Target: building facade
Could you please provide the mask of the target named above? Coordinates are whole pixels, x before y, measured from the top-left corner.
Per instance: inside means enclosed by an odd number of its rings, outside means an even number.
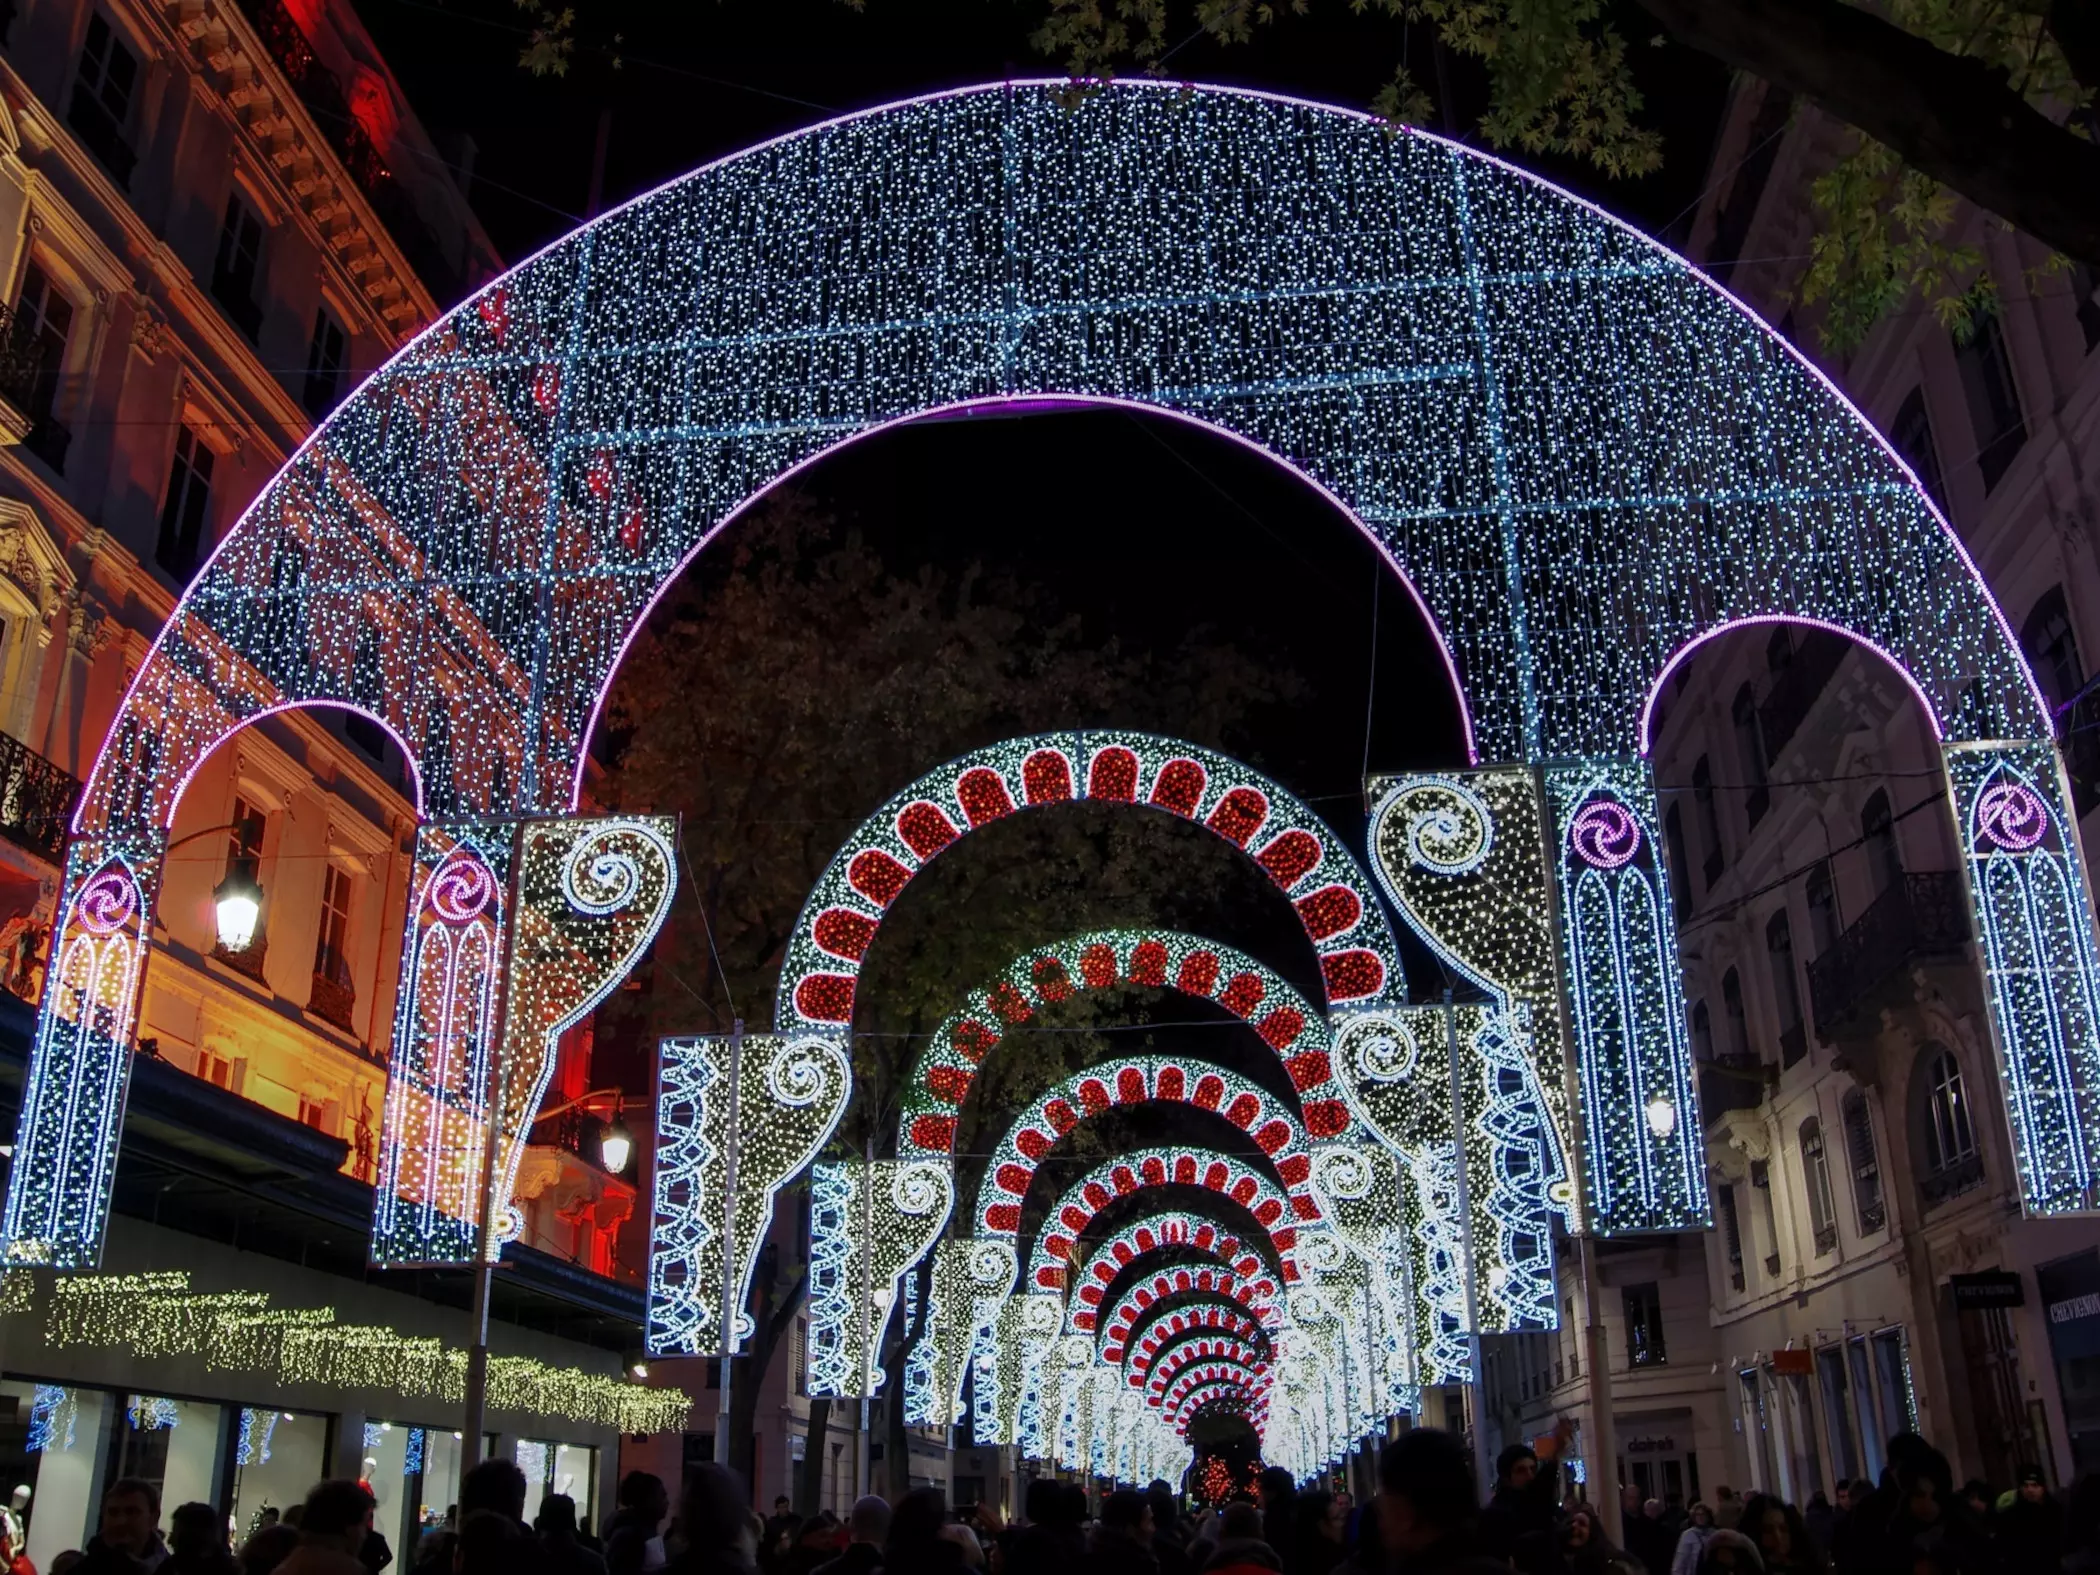
[[[1680,1472],[1686,1498],[1720,1483],[1775,1491],[1796,1502],[1881,1468],[1889,1435],[1915,1428],[1950,1456],[1958,1473],[2004,1486],[2029,1461],[2060,1483],[2100,1462],[2100,1222],[2024,1219],[1943,774],[1929,716],[1901,673],[1876,653],[1831,631],[1778,625],[1731,631],[1694,650],[1663,683],[1650,744],[1662,801],[1718,1229],[1652,1249],[1665,1359],[1699,1424],[1698,1480]],[[1978,248],[2001,304],[1958,334],[1914,298],[1888,314],[1850,354],[1827,353],[1800,283],[1817,225],[1812,183],[1852,146],[1853,132],[1757,81],[1741,81],[1730,104],[1688,253],[1821,366],[1890,439],[1965,540],[2055,707],[2089,865],[2100,827],[2100,708],[2086,689],[2100,635],[2100,307],[2092,274],[1964,206],[1949,241]],[[1607,1256],[1602,1311],[1612,1335],[1620,1481],[1669,1488],[1681,1479],[1643,1471],[1646,1394],[1633,1294]],[[1518,1341],[1551,1357],[1503,1361],[1492,1408],[1506,1431],[1539,1431],[1580,1397],[1569,1380],[1535,1393],[1571,1336]]]

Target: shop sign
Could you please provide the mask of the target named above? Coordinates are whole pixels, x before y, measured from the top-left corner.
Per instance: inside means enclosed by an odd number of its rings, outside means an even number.
[[[1660,1436],[1643,1436],[1630,1439],[1625,1447],[1628,1454],[1667,1454],[1676,1452],[1676,1444],[1673,1436],[1664,1435]]]
[[[1776,1349],[1772,1354],[1770,1366],[1773,1372],[1779,1375],[1810,1376],[1813,1371],[1813,1354],[1805,1348]]]
[[[2016,1271],[1986,1271],[1976,1273],[1951,1275],[1950,1282],[1955,1307],[1959,1310],[2023,1307],[2025,1303],[2023,1279]]]

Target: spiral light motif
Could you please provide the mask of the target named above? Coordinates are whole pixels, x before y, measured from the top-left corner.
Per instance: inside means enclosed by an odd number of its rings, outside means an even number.
[[[1000,1240],[979,1240],[972,1243],[968,1259],[969,1273],[975,1283],[986,1286],[997,1286],[1010,1284],[1016,1271],[1016,1258],[1011,1246]]]
[[[1344,1056],[1353,1056],[1363,1076],[1376,1082],[1396,1082],[1407,1078],[1413,1071],[1419,1056],[1419,1050],[1410,1031],[1400,1022],[1384,1016],[1367,1016],[1348,1024],[1343,1031]]]
[[[448,924],[463,925],[474,921],[486,910],[494,896],[496,880],[487,865],[470,853],[456,850],[446,858],[432,878],[428,892],[428,900],[441,919]]]
[[[139,896],[135,884],[119,869],[110,866],[99,872],[84,886],[76,900],[75,911],[79,920],[90,933],[100,936],[111,934],[129,925],[138,912]]]
[[[949,1201],[951,1185],[946,1169],[932,1164],[914,1164],[900,1168],[895,1174],[891,1189],[891,1201],[899,1211],[908,1215],[925,1215],[941,1208]]]
[[[2048,813],[2039,796],[2025,784],[2000,782],[1981,794],[1976,812],[1976,821],[1984,836],[2001,849],[2016,852],[2028,851],[2041,843],[2048,827]]]
[[[1023,1331],[1035,1335],[1052,1335],[1062,1323],[1063,1312],[1060,1300],[1053,1296],[1031,1295],[1023,1299],[1020,1320]]]
[[[671,851],[653,832],[638,825],[604,824],[576,844],[565,860],[562,871],[563,895],[576,911],[596,917],[604,917],[632,903],[642,887],[643,875],[632,845],[639,843],[651,849],[661,861],[660,867],[668,871],[672,861]]]
[[[834,1042],[818,1039],[808,1039],[793,1042],[775,1056],[767,1070],[768,1091],[779,1104],[791,1107],[807,1107],[823,1097],[834,1079],[843,1080],[849,1075],[844,1054]]]
[[[1407,790],[1395,807],[1405,818],[1408,851],[1416,864],[1445,875],[1460,875],[1472,871],[1486,858],[1493,845],[1493,820],[1486,806],[1473,790],[1455,782],[1422,783]]]
[[[1584,806],[1576,815],[1570,828],[1570,840],[1584,861],[1599,869],[1617,869],[1629,863],[1639,851],[1641,836],[1639,824],[1630,811],[1614,800],[1598,799]]]
[[[1369,1194],[1374,1170],[1357,1149],[1338,1145],[1314,1150],[1314,1181],[1316,1186],[1330,1197],[1348,1200],[1361,1199]]]

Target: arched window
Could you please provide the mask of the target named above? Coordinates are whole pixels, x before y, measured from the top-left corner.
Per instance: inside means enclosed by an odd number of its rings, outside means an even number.
[[[1709,757],[1702,755],[1695,763],[1692,774],[1694,804],[1698,835],[1702,845],[1704,876],[1709,887],[1717,880],[1725,864],[1725,860],[1718,821]]]
[[[1825,859],[1811,869],[1805,881],[1805,898],[1811,925],[1812,958],[1824,956],[1831,948],[1841,932],[1840,918],[1829,861]]]
[[[1713,1185],[1712,1194],[1715,1205],[1717,1223],[1729,1270],[1732,1287],[1740,1293],[1745,1287],[1744,1258],[1736,1189],[1733,1183],[1721,1182]]]
[[[1731,710],[1737,752],[1746,788],[1745,811],[1749,827],[1754,829],[1768,810],[1770,801],[1765,745],[1754,696],[1750,685],[1745,681],[1736,693]]]
[[[2069,705],[2085,685],[2086,676],[2062,585],[2052,588],[2035,605],[2020,629],[2021,644],[2048,699],[2059,708]],[[2068,746],[2068,762],[2077,812],[2082,816],[2100,800],[2100,700],[2090,697],[2061,719]]]
[[[1774,627],[1766,646],[1766,662],[1769,673],[1775,677],[1782,673],[1791,665],[1795,652],[1795,644],[1792,627],[1782,623]]]
[[[1746,1013],[1739,974],[1732,966],[1723,976],[1722,992],[1726,1025],[1726,1043],[1723,1053],[1730,1057],[1745,1060],[1751,1055]]]
[[[1817,1255],[1822,1256],[1834,1250],[1837,1236],[1834,1201],[1823,1134],[1819,1118],[1809,1117],[1801,1123],[1798,1133],[1805,1187]]]
[[[1791,1066],[1799,1062],[1805,1053],[1805,1036],[1801,1000],[1789,919],[1783,907],[1773,914],[1766,925],[1768,957],[1779,1014],[1783,1065]]]
[[[1920,1185],[1928,1203],[1941,1201],[1978,1185],[1984,1179],[1972,1113],[1959,1060],[1949,1048],[1935,1042],[1922,1047],[1910,1087],[1920,1154],[1923,1161]]]
[[[1695,1060],[1701,1063],[1712,1063],[1715,1051],[1709,1008],[1703,999],[1694,1004],[1691,1014],[1691,1033]]]
[[[1888,796],[1885,790],[1877,789],[1862,809],[1860,824],[1870,874],[1877,895],[1900,883],[1903,872]]]
[[[1847,1161],[1851,1174],[1858,1228],[1862,1236],[1882,1229],[1887,1221],[1870,1110],[1864,1092],[1856,1087],[1845,1095],[1841,1109]]]

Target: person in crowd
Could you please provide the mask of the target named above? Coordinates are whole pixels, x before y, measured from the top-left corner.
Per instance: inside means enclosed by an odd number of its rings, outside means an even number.
[[[2059,1571],[2065,1554],[2064,1509],[2051,1492],[2040,1468],[2031,1465],[2021,1468],[2011,1500],[1992,1516],[1991,1531],[2007,1571],[2036,1570]]]
[[[1384,1445],[1379,1457],[1379,1538],[1401,1575],[1473,1575],[1474,1571],[1507,1570],[1508,1564],[1484,1553],[1477,1535],[1478,1496],[1468,1453],[1450,1433],[1419,1427]]]
[[[1496,1483],[1488,1504],[1481,1514],[1478,1535],[1483,1551],[1504,1559],[1526,1575],[1546,1575],[1558,1561],[1554,1543],[1558,1481],[1557,1467],[1543,1463],[1531,1445],[1519,1443],[1506,1447],[1497,1458]]]
[[[1155,1529],[1150,1506],[1144,1494],[1132,1489],[1121,1489],[1108,1494],[1102,1504],[1100,1520],[1091,1540],[1089,1567],[1101,1575],[1158,1575],[1159,1564],[1151,1549]]]
[[[1678,1539],[1664,1513],[1661,1499],[1651,1497],[1640,1501],[1626,1520],[1624,1531],[1627,1551],[1640,1561],[1646,1571],[1658,1573],[1669,1569]]]
[[[1263,1518],[1263,1538],[1280,1555],[1291,1547],[1295,1531],[1295,1515],[1296,1485],[1291,1473],[1286,1468],[1271,1466],[1262,1471],[1260,1479],[1260,1502]]]
[[[1343,1513],[1333,1495],[1320,1489],[1297,1495],[1293,1536],[1285,1555],[1290,1575],[1328,1575],[1348,1554],[1342,1540]]]
[[[1263,1537],[1263,1516],[1253,1503],[1236,1501],[1226,1505],[1217,1520],[1215,1539],[1204,1546],[1202,1562],[1196,1563],[1196,1546],[1191,1547],[1191,1560],[1203,1575],[1281,1575],[1283,1561]]]
[[[369,1489],[357,1480],[345,1478],[325,1480],[315,1485],[306,1496],[299,1521],[298,1543],[277,1568],[277,1575],[366,1575],[358,1554],[371,1523],[375,1503]]]
[[[1067,1575],[1084,1556],[1083,1501],[1076,1513],[1064,1485],[1053,1478],[1040,1477],[1030,1480],[1023,1503],[1026,1525],[1003,1533],[1002,1564],[1004,1575]]]
[[[239,1567],[228,1544],[226,1518],[210,1505],[200,1502],[189,1502],[177,1507],[171,1514],[168,1540],[169,1556],[165,1575],[237,1575]]]
[[[663,1568],[667,1560],[660,1528],[669,1508],[668,1495],[662,1480],[651,1472],[629,1471],[622,1479],[617,1493],[618,1509],[606,1524],[605,1559],[608,1575],[641,1575]]]
[[[755,1575],[757,1542],[764,1525],[746,1507],[746,1491],[735,1473],[716,1462],[704,1462],[688,1471],[680,1501],[678,1519],[685,1546],[670,1567],[674,1575]]]
[[[1153,1530],[1151,1548],[1163,1575],[1192,1575],[1187,1550],[1187,1530],[1180,1520],[1177,1501],[1170,1485],[1163,1479],[1154,1479],[1147,1487],[1146,1496],[1152,1515]]]
[[[1739,1528],[1742,1511],[1742,1502],[1731,1487],[1725,1483],[1716,1486],[1712,1508],[1716,1527],[1720,1529],[1734,1530]]]
[[[1645,1575],[1646,1567],[1639,1559],[1613,1544],[1606,1535],[1596,1515],[1587,1504],[1577,1504],[1566,1517],[1559,1534],[1560,1567],[1568,1575]]]
[[[1716,1527],[1704,1545],[1696,1575],[1763,1575],[1764,1569],[1761,1556],[1753,1542],[1739,1531]]]
[[[800,1528],[799,1518],[793,1513],[791,1499],[786,1495],[778,1495],[773,1502],[772,1513],[764,1522],[760,1543],[760,1565],[770,1571],[784,1555]]]
[[[271,1575],[299,1543],[298,1529],[273,1520],[269,1525],[259,1528],[244,1544],[238,1556],[242,1575]]]
[[[1819,1488],[1811,1494],[1808,1504],[1802,1509],[1802,1517],[1814,1546],[1827,1556],[1834,1536],[1835,1509]]]
[[[151,1481],[126,1476],[113,1482],[102,1496],[98,1535],[91,1539],[80,1567],[81,1575],[152,1575],[170,1555],[159,1530],[160,1510],[159,1490]]]
[[[579,1535],[574,1499],[566,1494],[555,1493],[544,1496],[534,1519],[534,1528],[538,1535],[547,1575],[608,1575],[604,1559],[583,1545]]]
[[[50,1575],[74,1575],[85,1560],[85,1555],[80,1549],[67,1549],[54,1556],[51,1562]]]
[[[1880,1563],[1872,1568],[1901,1575],[1993,1575],[1999,1564],[1984,1527],[1971,1512],[1965,1498],[1950,1491],[1951,1471],[1945,1458],[1920,1439],[1895,1468],[1896,1507],[1881,1538]]]
[[[1675,1550],[1667,1567],[1668,1575],[1696,1575],[1707,1544],[1716,1529],[1712,1509],[1702,1501],[1695,1501],[1690,1505],[1685,1527],[1679,1535]],[[1658,1569],[1650,1575],[1663,1575]]]
[[[1803,1516],[1797,1508],[1772,1495],[1758,1494],[1746,1501],[1740,1529],[1754,1540],[1767,1575],[1829,1575],[1829,1567],[1809,1532]]]
[[[778,1575],[810,1575],[819,1566],[835,1559],[841,1551],[841,1524],[837,1516],[826,1509],[800,1522],[791,1544],[780,1556],[777,1563]]]
[[[527,1543],[517,1524],[500,1512],[487,1509],[476,1509],[464,1512],[453,1545],[452,1575],[512,1575]]]
[[[907,1493],[894,1508],[883,1554],[884,1575],[953,1575],[967,1566],[963,1548],[942,1533],[948,1521],[944,1497],[937,1488],[920,1488]]]
[[[2090,1473],[2074,1481],[2064,1498],[2062,1527],[2063,1545],[2062,1569],[2069,1575],[2100,1575],[2100,1473]]]
[[[850,1511],[845,1527],[848,1544],[833,1559],[817,1567],[812,1575],[870,1575],[881,1567],[883,1546],[887,1538],[891,1521],[890,1507],[885,1499],[873,1494],[857,1499]]]

